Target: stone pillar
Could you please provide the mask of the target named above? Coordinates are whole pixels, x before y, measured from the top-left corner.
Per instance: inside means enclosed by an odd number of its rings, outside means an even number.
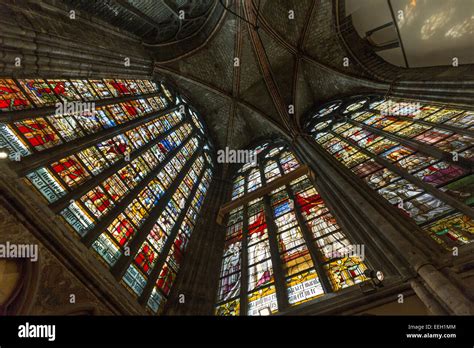
[[[294,142],[295,152],[302,162],[307,164],[315,173],[315,183],[320,190],[323,198],[341,221],[341,225],[353,239],[366,245],[366,253],[372,268],[375,264],[385,273],[387,277],[405,279],[418,275],[439,299],[443,306],[447,308],[452,314],[465,315],[474,313],[474,304],[446,277],[439,270],[435,260],[440,257],[442,251],[437,249],[435,243],[413,222],[405,218],[400,214],[375,192],[370,189],[357,177],[341,165],[314,141],[312,137],[304,135],[296,135]]]
[[[225,227],[216,223],[217,214],[221,205],[225,203],[230,196],[231,186],[230,182],[220,177],[217,172],[211,183],[194,230],[191,235],[188,247],[183,259],[183,263],[177,277],[176,282],[172,289],[164,310],[164,315],[213,315],[216,301],[219,277],[225,238]]]
[[[448,313],[435,298],[431,292],[429,292],[427,288],[417,279],[413,279],[410,283],[411,286],[420,300],[422,301],[432,314],[439,315],[447,315]]]

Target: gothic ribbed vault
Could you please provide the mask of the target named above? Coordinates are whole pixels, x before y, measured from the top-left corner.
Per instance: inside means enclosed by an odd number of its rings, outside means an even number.
[[[274,135],[287,128],[288,122],[298,122],[313,105],[333,97],[358,93],[367,88],[384,90],[387,86],[373,83],[355,66],[343,67],[343,59],[347,54],[337,35],[332,14],[333,6],[331,1],[300,0],[296,1],[268,1],[264,0],[242,1],[204,1],[198,6],[192,1],[175,2],[174,12],[169,1],[158,1],[147,7],[135,1],[117,1],[93,5],[89,2],[79,2],[79,8],[92,13],[101,19],[141,37],[147,48],[153,52],[155,72],[187,94],[203,114],[217,147],[244,148],[256,138]],[[185,34],[192,35],[190,30],[181,32],[173,14],[179,13],[180,8],[208,20],[184,21],[181,26],[193,26],[193,30],[209,34],[204,42],[197,46],[194,39],[186,41]],[[172,35],[184,36],[179,45],[171,47],[169,43]],[[154,46],[148,45],[152,35],[163,39]],[[294,114],[288,113],[290,105],[294,105]],[[158,28],[161,34],[157,36],[154,28]]]

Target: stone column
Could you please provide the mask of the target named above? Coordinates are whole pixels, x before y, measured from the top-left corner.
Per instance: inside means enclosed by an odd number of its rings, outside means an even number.
[[[214,311],[217,295],[219,277],[225,238],[225,227],[216,223],[217,213],[220,207],[230,197],[231,183],[220,177],[219,173],[215,173],[199,215],[196,225],[191,235],[188,247],[183,259],[183,264],[177,276],[176,282],[172,289],[164,310],[164,315],[214,315]]]

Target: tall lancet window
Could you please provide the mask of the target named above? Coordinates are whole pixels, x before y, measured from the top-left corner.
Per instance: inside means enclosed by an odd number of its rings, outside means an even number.
[[[212,151],[199,115],[184,99],[164,85],[147,80],[99,79],[0,79],[0,147],[9,148],[10,165],[39,195],[52,211],[60,216],[72,234],[81,240],[128,290],[152,313],[160,313],[173,285],[212,177],[213,169]]]
[[[468,243],[473,241],[474,225],[472,218],[474,217],[472,192],[474,187],[473,164],[474,111],[442,105],[371,96],[353,98],[347,101],[334,101],[323,106],[312,115],[306,126],[319,144],[329,153],[358,176],[370,187],[396,207],[408,218],[413,220],[439,244],[448,249]]]
[[[272,141],[272,145],[266,143],[253,149],[257,154],[257,163],[247,163],[240,167],[235,174],[231,200],[220,209],[227,213],[225,242],[217,298],[216,315],[268,315],[284,311],[298,305],[321,297],[328,293],[335,292],[366,280],[364,273],[368,264],[363,253],[357,250],[357,246],[340,227],[308,175],[308,167],[300,165],[286,143]]]

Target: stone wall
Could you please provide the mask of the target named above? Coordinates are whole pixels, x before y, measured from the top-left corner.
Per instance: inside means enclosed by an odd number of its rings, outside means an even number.
[[[70,9],[61,2],[53,0],[31,1],[18,0],[0,3],[0,10],[2,14],[0,20],[0,45],[3,49],[0,53],[0,76],[7,77],[47,77],[51,78],[70,77],[113,77],[146,78],[152,74],[152,59],[148,53],[143,47],[139,38],[119,30],[107,24],[78,11],[74,12],[75,18],[71,18]],[[125,65],[125,58],[130,58],[130,66]]]

